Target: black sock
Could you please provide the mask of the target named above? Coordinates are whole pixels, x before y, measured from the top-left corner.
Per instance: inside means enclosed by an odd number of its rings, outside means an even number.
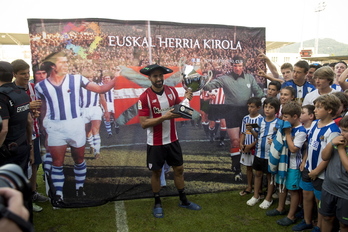
[[[159,192],[155,193],[154,192],[155,204],[155,208],[159,207],[163,207],[161,205],[161,201],[160,197]]]
[[[190,203],[187,199],[184,187],[183,189],[178,189],[179,195],[180,200],[182,205],[189,205]]]

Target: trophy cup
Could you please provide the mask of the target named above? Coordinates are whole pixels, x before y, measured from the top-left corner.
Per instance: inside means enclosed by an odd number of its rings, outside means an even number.
[[[203,74],[201,73],[203,67],[202,62],[199,62],[199,65],[189,65],[185,64],[186,62],[186,58],[182,57],[179,62],[179,67],[181,74],[183,87],[187,90],[191,90],[193,92],[199,91],[200,90],[212,79],[213,75],[212,71],[210,70]],[[184,118],[192,119],[192,115],[194,110],[190,107],[189,100],[190,99],[185,98],[181,103],[174,106],[174,107],[173,113],[181,114],[180,115]]]

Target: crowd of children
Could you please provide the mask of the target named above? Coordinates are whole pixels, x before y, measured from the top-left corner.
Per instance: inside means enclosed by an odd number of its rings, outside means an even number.
[[[247,187],[240,192],[240,196],[252,195],[246,204],[250,206],[256,205],[262,198],[262,181],[265,173],[267,177],[267,189],[263,200],[259,207],[267,210],[273,203],[272,194],[277,190],[279,198],[277,207],[266,211],[267,216],[284,216],[275,222],[281,226],[293,225],[292,230],[297,231],[307,230],[331,232],[336,225],[342,232],[348,230],[348,116],[345,116],[348,105],[348,96],[342,92],[320,94],[313,100],[313,104],[300,105],[296,96],[296,90],[290,86],[280,87],[280,83],[274,80],[269,83],[266,97],[262,99],[253,97],[247,102],[249,114],[244,117],[242,122],[240,143],[241,153],[241,164],[246,167]],[[275,152],[280,145],[282,148],[278,168],[275,172],[269,167],[277,158]],[[321,74],[324,70],[319,69],[314,74],[314,79],[321,83],[323,78]],[[285,202],[288,194],[290,197],[290,205],[287,210]],[[286,168],[282,167],[282,155],[285,156]],[[332,84],[329,78],[327,83]]]

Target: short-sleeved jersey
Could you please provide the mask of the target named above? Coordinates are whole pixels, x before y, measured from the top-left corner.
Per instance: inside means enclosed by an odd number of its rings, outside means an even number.
[[[307,94],[315,90],[316,89],[315,86],[314,86],[308,82],[307,81],[301,86],[296,85],[294,81],[292,80],[288,80],[290,81],[287,81],[282,84],[282,88],[287,87],[285,86],[290,86],[294,88],[295,90],[295,101],[302,105],[304,99]]]
[[[331,88],[336,90],[337,91],[342,91],[342,87],[341,86],[336,84],[333,84],[332,83]],[[347,83],[347,80],[346,81]]]
[[[138,103],[138,110],[139,116],[144,116],[152,118],[156,118],[160,117],[170,110],[172,106],[180,103],[181,101],[179,97],[177,92],[174,87],[164,85],[164,90],[162,94],[158,94],[154,92],[151,88],[146,89],[145,92],[140,95]],[[150,145],[155,146],[168,144],[178,140],[175,124],[175,119],[166,120],[156,126],[147,128],[147,144]]]
[[[100,97],[99,93],[94,92],[86,89],[85,88],[81,88],[80,95],[80,104],[81,108],[88,108],[94,106],[99,106],[100,104]]]
[[[113,103],[114,101],[114,88],[110,89],[109,91],[105,92],[105,99],[107,103]]]
[[[245,116],[242,121],[241,132],[241,133],[245,134],[245,138],[244,145],[249,145],[253,143],[256,139],[250,132],[246,130],[246,124],[258,124],[259,122],[263,117],[260,113],[258,116],[254,117],[250,117],[250,115]]]
[[[291,129],[291,134],[293,141],[294,145],[299,149],[297,152],[293,153],[289,151],[289,168],[292,169],[299,169],[300,165],[302,161],[302,147],[305,142],[307,138],[307,136],[306,129],[301,125]]]
[[[310,171],[314,170],[322,161],[321,154],[322,151],[328,143],[330,143],[333,138],[337,136],[340,132],[340,128],[336,125],[334,121],[331,122],[325,126],[320,128],[318,128],[318,124],[319,120],[315,120],[312,124],[308,134],[308,154],[305,167]],[[322,179],[324,179],[324,172],[322,172],[318,177]]]
[[[40,99],[44,99],[46,103],[46,113],[45,118],[52,120],[68,120],[76,118],[81,117],[80,104],[80,95],[81,87],[85,88],[90,82],[88,79],[80,75],[73,75],[67,74],[62,82],[60,86],[56,86],[51,83],[48,78],[36,84],[35,88],[38,96]]]
[[[256,156],[260,158],[267,159],[269,158],[269,154],[270,146],[268,139],[273,139],[277,132],[279,126],[278,125],[278,121],[281,119],[276,118],[268,123],[265,119],[266,118],[261,118],[258,123],[259,127],[258,136],[258,141],[256,145]]]

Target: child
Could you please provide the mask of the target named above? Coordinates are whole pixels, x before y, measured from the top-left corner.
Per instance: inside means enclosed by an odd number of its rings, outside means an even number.
[[[339,99],[335,96],[331,94],[326,94],[318,97],[314,102],[315,110],[314,110],[317,120],[313,122],[308,134],[308,143],[307,154],[303,159],[303,163],[305,163],[305,167],[302,173],[302,177],[300,182],[300,186],[303,191],[303,200],[304,220],[291,229],[295,231],[300,231],[313,228],[312,219],[313,201],[315,195],[317,205],[321,197],[321,188],[324,177],[324,170],[328,162],[321,159],[321,152],[330,141],[340,133],[340,130],[333,120],[332,120],[341,104]],[[315,231],[320,231],[321,223],[321,215],[318,215],[318,222]]]
[[[331,94],[333,94],[337,97],[338,97],[341,103],[341,105],[336,114],[333,120],[334,120],[337,126],[339,126],[339,123],[343,116],[345,115],[347,106],[348,106],[348,97],[342,92],[335,92]]]
[[[247,170],[246,172],[247,178],[247,184],[248,184],[247,188],[240,192],[240,195],[243,196],[252,192],[252,185],[253,173],[252,166],[254,158],[254,148],[256,144],[256,138],[252,135],[251,131],[246,129],[246,125],[257,124],[262,117],[259,112],[261,105],[261,99],[256,97],[251,97],[247,102],[249,115],[245,116],[243,119],[241,129],[240,145],[241,151],[241,156],[240,163],[246,166]]]
[[[278,115],[279,118],[281,118],[281,114],[282,106],[287,103],[294,100],[295,98],[295,90],[294,88],[290,86],[286,86],[280,90],[280,105],[281,103],[280,109],[280,113]]]
[[[328,165],[326,169],[324,181],[322,187],[322,197],[319,212],[323,217],[321,231],[332,231],[333,223],[336,214],[336,216],[340,223],[340,231],[348,231],[348,194],[347,196],[348,188],[348,158],[347,154],[348,150],[347,148],[348,142],[348,116],[345,116],[340,122],[341,135],[338,136],[332,139],[331,143],[326,146],[322,153],[322,158],[324,161],[328,161]]]
[[[302,161],[302,151],[301,149],[306,140],[306,129],[302,125],[300,121],[301,111],[301,107],[298,103],[294,102],[290,102],[283,105],[282,114],[283,121],[287,121],[291,124],[292,128],[288,128],[284,129],[286,140],[288,147],[288,152],[289,156],[288,163],[288,167],[286,175],[286,179],[285,183],[286,189],[279,192],[279,198],[278,207],[274,209],[267,212],[266,215],[270,216],[285,215],[285,203],[288,190],[291,197],[290,205],[290,209],[287,216],[277,221],[278,225],[287,226],[292,224],[296,222],[295,215],[299,202],[299,190],[300,192],[299,183],[301,178],[300,165]]]
[[[314,110],[315,109],[314,105],[306,105],[302,106],[302,107],[300,119],[301,122],[308,132],[312,123],[315,119]]]
[[[263,202],[258,206],[263,209],[267,209],[273,202],[272,198],[273,188],[273,184],[271,184],[271,175],[268,171],[268,160],[269,156],[270,142],[276,134],[277,130],[277,124],[279,119],[276,117],[276,113],[278,113],[280,106],[280,101],[276,98],[268,98],[264,100],[263,108],[265,117],[260,119],[258,123],[259,128],[254,130],[251,125],[248,125],[247,128],[253,135],[253,136],[258,138],[256,146],[256,157],[254,157],[253,168],[255,170],[254,185],[254,194],[252,198],[247,201],[247,205],[252,206],[259,202],[260,198],[261,183],[264,172],[267,174],[268,185],[267,194]]]

